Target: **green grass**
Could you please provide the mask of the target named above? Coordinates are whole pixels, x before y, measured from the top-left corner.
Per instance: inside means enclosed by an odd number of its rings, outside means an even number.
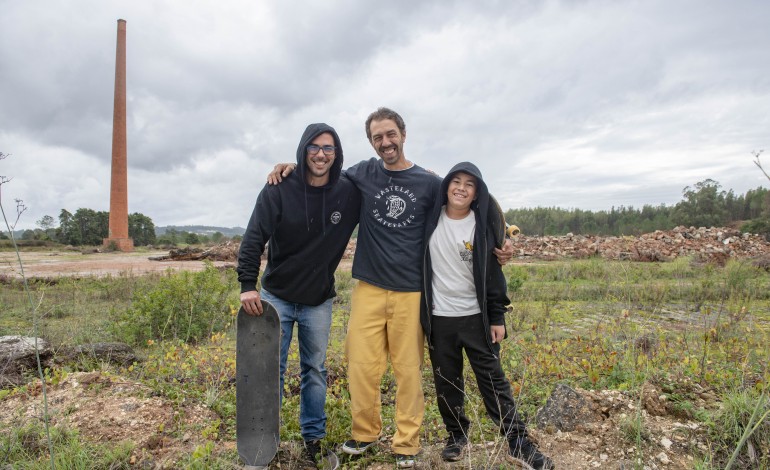
[[[683,418],[698,420],[709,429],[710,452],[693,451],[696,468],[723,468],[738,443],[760,395],[770,380],[770,274],[744,261],[730,261],[724,266],[700,265],[685,257],[669,263],[634,263],[594,259],[505,266],[513,306],[507,317],[510,338],[502,343],[502,360],[523,414],[530,422],[557,382],[586,388],[623,390],[636,397],[645,382],[656,384],[669,398],[672,411]],[[172,401],[181,410],[182,404],[201,403],[219,416],[216,433],[209,427],[169,429],[175,436],[193,433],[210,441],[176,463],[181,468],[231,468],[239,462],[234,452],[217,445],[235,438],[234,333],[231,308],[226,326],[195,345],[176,340],[147,342],[138,348],[144,360],[128,369],[114,371],[145,382],[155,393]],[[137,292],[150,292],[166,274],[76,279],[61,278],[49,283],[32,283],[32,292],[42,317],[41,334],[56,346],[89,342],[121,340],[121,334],[111,327],[117,317],[125,319]],[[338,443],[348,438],[350,419],[344,344],[352,280],[349,272],[339,271],[327,367],[329,374],[327,441]],[[30,334],[31,320],[19,283],[7,280],[0,290],[0,331],[4,334]],[[284,397],[282,440],[299,441],[299,360],[295,341],[290,352]],[[426,355],[423,381],[426,392],[426,409],[422,436],[424,443],[436,443],[446,438],[432,391],[432,376]],[[120,467],[125,450],[111,455],[104,444],[86,444],[74,433],[61,452],[89,456],[92,463],[111,458]],[[43,447],[0,452],[0,465],[34,469],[46,451]],[[390,372],[382,380],[385,434],[392,434],[395,382]],[[621,428],[629,443],[639,448],[647,437],[643,417],[631,414]],[[749,441],[768,469],[770,435],[767,422],[759,426]],[[496,428],[483,413],[474,414],[473,441],[495,438]],[[692,383],[714,392],[723,406],[714,409],[700,407]],[[391,461],[385,445],[375,453],[354,460],[358,466]],[[481,405],[472,375],[465,378],[469,404]],[[287,459],[299,458],[302,449],[291,447]],[[65,370],[81,369],[85,365],[67,364]],[[3,444],[12,448],[10,437]]]
[[[133,444],[128,442],[112,443],[95,443],[82,439],[76,431],[60,426],[51,428],[51,436],[54,452],[53,465],[58,469],[78,469],[87,470],[99,468],[120,469],[127,469],[132,468],[129,464],[130,455],[133,450]],[[51,464],[45,432],[42,426],[38,424],[27,424],[20,427],[3,430],[0,434],[0,457],[5,457],[0,463],[10,463],[9,468],[31,470],[42,470],[51,468]]]

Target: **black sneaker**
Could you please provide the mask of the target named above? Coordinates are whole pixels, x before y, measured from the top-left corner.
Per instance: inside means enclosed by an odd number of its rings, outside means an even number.
[[[555,467],[551,459],[543,455],[533,443],[527,438],[510,440],[509,445],[509,453],[506,457],[508,461],[517,464],[527,470],[553,470]]]
[[[342,446],[342,451],[348,454],[353,455],[359,455],[364,453],[365,451],[376,443],[376,441],[368,442],[357,441],[352,439],[346,441]]]
[[[416,455],[410,455],[396,454],[396,464],[398,468],[411,468],[415,466]]]
[[[441,453],[441,456],[444,461],[451,462],[455,462],[461,460],[468,442],[464,435],[456,437],[450,435],[444,448]]]
[[[337,455],[329,449],[322,448],[320,440],[304,441],[305,451],[308,459],[314,463],[317,468],[327,470],[335,470],[339,468],[339,461]]]

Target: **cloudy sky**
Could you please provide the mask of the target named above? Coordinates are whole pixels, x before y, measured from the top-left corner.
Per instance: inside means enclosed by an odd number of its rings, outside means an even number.
[[[129,211],[149,215],[157,225],[244,226],[268,172],[277,161],[293,161],[299,138],[307,123],[322,121],[335,126],[343,140],[347,164],[375,156],[364,135],[363,120],[380,105],[400,111],[407,124],[406,156],[441,175],[458,161],[475,161],[504,209],[541,206],[603,210],[613,206],[672,205],[682,199],[682,189],[710,177],[738,194],[769,183],[753,163],[752,151],[767,148],[764,160],[770,165],[770,1],[594,1],[409,1],[371,2],[359,0],[295,1],[42,1],[0,0],[0,152],[12,155],[0,163],[0,175],[14,179],[2,187],[2,205],[12,213],[18,197],[29,207],[16,228],[32,228],[44,214],[57,218],[62,208],[108,210],[117,18],[127,20]]]

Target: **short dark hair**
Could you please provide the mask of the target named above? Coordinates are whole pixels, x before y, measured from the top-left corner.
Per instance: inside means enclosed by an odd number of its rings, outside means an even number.
[[[370,125],[372,121],[379,121],[388,119],[394,121],[402,134],[405,134],[406,129],[403,118],[396,112],[386,107],[380,107],[374,112],[370,114],[366,120],[365,124],[367,139],[371,142],[371,134]]]

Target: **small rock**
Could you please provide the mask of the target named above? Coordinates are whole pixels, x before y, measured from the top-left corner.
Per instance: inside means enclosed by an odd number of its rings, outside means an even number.
[[[661,440],[661,444],[666,450],[670,450],[671,447],[673,443],[672,441],[665,437],[664,436]]]
[[[578,392],[564,384],[558,383],[551,395],[547,400],[545,405],[537,411],[536,420],[540,429],[547,429],[551,427],[558,431],[575,431],[580,426],[584,426],[596,420],[592,412],[588,403]]]
[[[665,452],[660,452],[660,453],[656,455],[656,459],[662,463],[662,464],[667,465],[671,462],[669,458]]]

